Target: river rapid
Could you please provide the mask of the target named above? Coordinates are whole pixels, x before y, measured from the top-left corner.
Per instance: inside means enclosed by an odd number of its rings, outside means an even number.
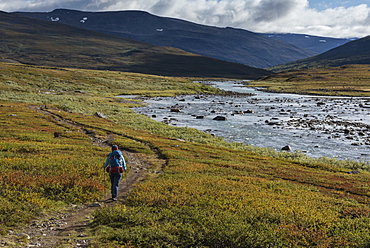
[[[327,157],[342,160],[352,160],[369,163],[370,155],[370,98],[336,97],[301,95],[290,94],[268,93],[253,88],[245,87],[239,82],[204,82],[224,90],[252,94],[252,96],[223,96],[189,95],[185,96],[152,98],[144,100],[148,105],[144,107],[134,108],[135,112],[146,115],[157,121],[166,123],[169,125],[194,128],[223,138],[228,141],[245,143],[257,147],[267,147],[280,151],[284,146],[292,151],[299,151],[311,157]],[[214,120],[215,116],[225,120]]]

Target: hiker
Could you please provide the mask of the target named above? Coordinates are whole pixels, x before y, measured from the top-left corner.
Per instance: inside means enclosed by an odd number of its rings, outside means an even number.
[[[112,152],[109,153],[104,164],[104,167],[107,172],[109,172],[111,184],[111,188],[112,200],[115,201],[117,200],[118,190],[120,179],[121,181],[123,171],[126,171],[126,163],[121,151],[119,150],[117,145],[113,145],[112,148]]]

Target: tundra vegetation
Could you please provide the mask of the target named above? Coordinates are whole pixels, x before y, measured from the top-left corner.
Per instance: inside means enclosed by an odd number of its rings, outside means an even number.
[[[344,65],[339,67],[333,67],[317,69],[293,70],[275,74],[250,82],[248,85],[252,87],[262,87],[265,91],[291,93],[320,95],[337,96],[352,96],[361,97],[363,96],[370,97],[370,65]]]
[[[11,229],[19,228],[31,220],[53,211],[59,211],[69,204],[84,204],[100,198],[108,182],[103,180],[102,163],[106,154],[106,148],[94,146],[86,132],[102,137],[117,136],[113,142],[117,143],[124,149],[136,152],[152,163],[153,153],[158,152],[167,162],[160,176],[149,176],[142,182],[119,204],[96,210],[90,232],[94,237],[90,245],[94,247],[360,247],[370,247],[370,183],[369,164],[324,158],[312,159],[298,153],[278,152],[268,149],[256,148],[242,143],[229,143],[220,138],[189,128],[172,127],[133,112],[130,108],[142,104],[139,100],[125,99],[114,97],[120,94],[148,96],[172,96],[178,94],[223,94],[219,90],[205,85],[194,83],[187,79],[118,72],[55,68],[2,63],[0,79],[0,183],[0,231],[4,235]],[[64,125],[35,110],[35,106],[41,107],[65,120],[70,120],[85,127],[85,133],[70,125]],[[98,112],[104,114],[105,118],[94,116]],[[355,170],[360,173],[354,174],[347,172]],[[53,137],[56,131],[60,137]]]

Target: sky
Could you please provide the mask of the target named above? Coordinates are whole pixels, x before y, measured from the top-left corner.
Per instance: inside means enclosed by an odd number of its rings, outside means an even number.
[[[370,35],[370,0],[0,0],[0,10],[7,12],[21,11],[38,12],[48,12],[58,8],[63,8],[87,11],[109,11],[132,10],[142,10],[160,16],[177,18],[201,24],[220,27],[229,27],[240,28],[255,32],[266,33],[295,33],[328,37],[343,38],[360,38]]]

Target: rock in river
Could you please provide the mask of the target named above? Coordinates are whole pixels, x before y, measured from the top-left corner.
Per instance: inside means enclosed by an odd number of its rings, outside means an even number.
[[[217,117],[213,118],[213,120],[224,121],[225,121],[228,119],[224,116],[215,116]]]
[[[281,150],[286,151],[291,151],[292,150],[290,146],[288,145],[283,147],[282,146]]]

